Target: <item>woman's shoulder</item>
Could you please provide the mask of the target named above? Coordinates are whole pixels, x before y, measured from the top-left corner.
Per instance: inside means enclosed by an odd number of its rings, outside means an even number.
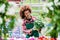
[[[23,23],[26,23],[26,19],[23,19]]]
[[[34,16],[31,17],[33,18],[31,19],[36,20],[36,17]]]

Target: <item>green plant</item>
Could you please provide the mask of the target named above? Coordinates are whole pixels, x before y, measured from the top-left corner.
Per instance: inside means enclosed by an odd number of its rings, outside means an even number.
[[[2,9],[0,9],[0,21],[1,19],[0,28],[0,40],[3,34],[4,36],[4,40],[7,40],[7,37],[8,35],[7,36],[9,29],[12,30],[14,26],[15,16],[12,16],[6,15],[7,9],[8,11],[9,4],[7,0],[0,0],[0,6]],[[6,26],[6,19],[8,18],[12,19],[11,20],[8,26]],[[3,6],[2,7],[2,5],[3,5]],[[3,9],[3,8],[4,8],[5,9]],[[2,10],[2,11],[1,12],[1,10]]]
[[[49,3],[53,3],[52,4],[50,8],[50,6],[48,7],[47,5],[47,7],[49,11],[48,13],[42,15],[43,17],[47,17],[51,19],[51,23],[53,26],[53,28],[51,32],[50,31],[50,36],[53,38],[57,38],[58,37],[58,33],[59,31],[57,30],[60,30],[59,27],[60,29],[59,23],[60,25],[60,15],[59,17],[60,13],[60,5],[58,4],[60,1],[58,0],[59,1],[55,0],[49,0]],[[50,5],[51,4],[49,4],[49,5]]]
[[[34,24],[37,30],[40,32],[43,27],[44,27],[44,23],[39,19],[38,19],[36,20],[35,20]]]

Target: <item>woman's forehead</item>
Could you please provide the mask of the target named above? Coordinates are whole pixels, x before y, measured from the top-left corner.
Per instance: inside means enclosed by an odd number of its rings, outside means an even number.
[[[27,10],[23,13],[29,13],[29,10]]]

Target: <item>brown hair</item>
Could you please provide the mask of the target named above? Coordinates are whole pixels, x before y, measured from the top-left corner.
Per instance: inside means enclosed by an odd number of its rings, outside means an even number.
[[[20,10],[20,15],[23,20],[25,17],[24,12],[28,10],[31,14],[31,10],[30,6],[26,5],[24,6],[22,6]]]

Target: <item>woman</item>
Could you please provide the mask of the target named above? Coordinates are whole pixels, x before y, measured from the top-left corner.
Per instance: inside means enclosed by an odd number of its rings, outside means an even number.
[[[37,37],[39,37],[38,31],[37,30],[33,30],[34,26],[34,23],[35,17],[31,16],[31,8],[29,6],[25,5],[26,6],[22,6],[20,10],[20,15],[23,20],[22,26],[23,30],[23,31],[26,35],[26,38],[28,38],[32,36]]]

